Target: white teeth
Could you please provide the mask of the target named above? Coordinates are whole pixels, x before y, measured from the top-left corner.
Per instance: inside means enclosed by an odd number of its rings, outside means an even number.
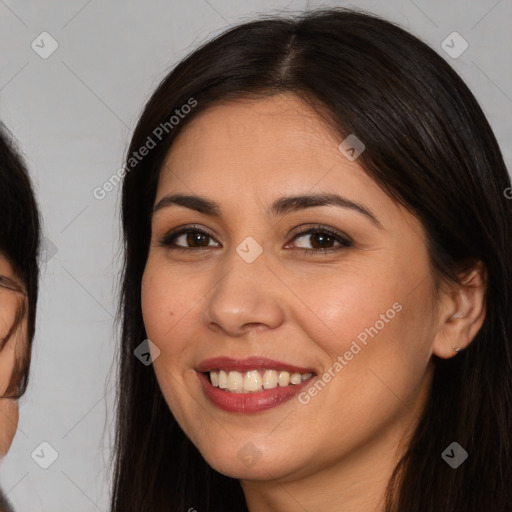
[[[247,372],[243,380],[243,390],[251,392],[252,391],[261,391],[262,387],[262,378],[258,371],[255,370]]]
[[[221,370],[218,374],[218,387],[222,389],[227,389],[228,387],[227,374],[225,371]],[[213,373],[218,373],[216,372],[210,372],[210,376]],[[212,384],[214,385],[213,382],[212,380]]]
[[[296,385],[301,383],[301,374],[297,373],[293,373],[290,377],[290,383]]]
[[[228,390],[234,392],[242,392],[243,390],[243,378],[241,374],[241,373],[234,371],[230,371],[227,378]]]
[[[297,385],[311,377],[314,374],[310,373],[303,374],[297,373],[290,374],[288,371],[264,370],[263,375],[257,370],[252,370],[245,373],[234,371],[228,371],[221,370],[219,371],[209,371],[211,385],[227,391],[238,393],[251,392],[259,392],[263,390],[276,388],[277,386],[284,387],[291,385]]]
[[[290,376],[289,372],[285,371],[281,371],[279,375],[278,380],[279,386],[283,387],[288,385],[290,380]]]
[[[266,389],[272,389],[276,387],[277,387],[278,382],[278,378],[277,371],[273,370],[267,370],[264,372],[263,379],[263,388]]]

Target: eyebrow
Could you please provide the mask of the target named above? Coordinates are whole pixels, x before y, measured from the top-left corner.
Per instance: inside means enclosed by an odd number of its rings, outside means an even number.
[[[367,217],[374,225],[380,229],[384,229],[384,227],[372,212],[366,207],[358,203],[340,195],[332,193],[318,193],[314,194],[281,197],[274,201],[269,210],[270,215],[277,217],[308,208],[322,206],[335,206],[350,209],[359,213]],[[172,194],[164,197],[153,207],[153,214],[164,208],[172,206],[180,206],[194,210],[203,214],[221,218],[223,215],[221,206],[213,200],[196,195]]]

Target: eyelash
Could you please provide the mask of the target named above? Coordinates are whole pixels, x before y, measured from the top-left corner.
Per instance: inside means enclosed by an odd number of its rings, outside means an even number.
[[[341,249],[353,246],[353,242],[348,236],[327,227],[319,225],[309,226],[304,230],[297,233],[293,236],[292,241],[306,234],[327,234],[342,245],[337,248],[317,249],[302,249],[304,256],[311,254],[326,254]],[[202,250],[210,248],[209,246],[197,248],[176,246],[172,244],[180,235],[191,233],[199,233],[207,236],[213,239],[211,235],[195,225],[191,225],[166,234],[160,241],[160,246],[168,248],[170,250],[187,251]]]

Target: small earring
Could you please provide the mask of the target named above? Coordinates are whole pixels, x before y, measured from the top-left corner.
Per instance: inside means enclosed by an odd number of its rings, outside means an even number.
[[[457,353],[459,353],[461,349],[460,347],[454,348],[453,346],[453,350]]]

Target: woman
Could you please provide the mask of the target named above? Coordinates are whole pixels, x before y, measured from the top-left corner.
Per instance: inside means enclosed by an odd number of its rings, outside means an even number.
[[[237,511],[503,511],[510,509],[512,360],[511,274],[508,256],[512,250],[512,210],[503,193],[511,184],[497,141],[477,101],[462,80],[436,52],[396,25],[368,14],[340,9],[310,11],[297,18],[266,18],[231,28],[189,55],[162,82],[146,105],[133,135],[126,161],[122,203],[125,255],[121,303],[122,328],[112,512],[168,510]]]
[[[25,393],[28,382],[32,340],[34,336],[38,287],[38,257],[40,242],[40,222],[38,209],[27,170],[5,128],[1,125],[0,130],[0,333],[0,457],[5,457],[15,434],[18,422],[18,399]],[[0,512],[8,512],[12,510],[5,496],[0,491]]]

